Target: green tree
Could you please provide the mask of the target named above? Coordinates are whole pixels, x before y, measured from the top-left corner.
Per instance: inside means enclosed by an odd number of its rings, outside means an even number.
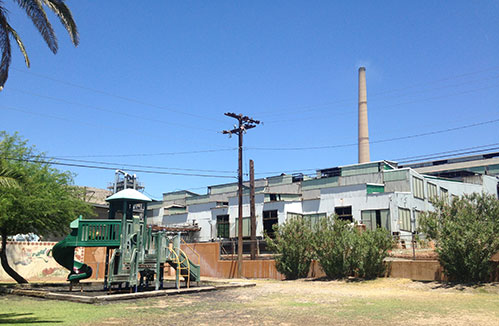
[[[441,200],[434,203],[435,211],[422,213],[420,224],[421,231],[425,233],[429,239],[433,239],[436,244],[436,251],[439,256],[439,260],[444,269],[445,273],[451,281],[470,282],[485,281],[489,279],[492,267],[490,262],[491,256],[499,250],[499,201],[492,195],[475,193],[454,199],[451,203]]]
[[[73,44],[77,46],[79,42],[79,37],[76,24],[73,19],[71,12],[64,2],[64,0],[14,0],[26,13],[40,33],[50,50],[55,54],[58,49],[58,44],[56,36],[51,24],[46,15],[43,4],[56,14],[61,22],[68,32]],[[9,23],[7,17],[7,11],[4,6],[2,0],[0,0],[0,49],[1,53],[0,68],[0,91],[2,90],[8,77],[8,73],[11,60],[11,49],[10,36],[14,39],[24,57],[27,68],[31,65],[24,45],[19,35]]]
[[[42,235],[53,235],[62,234],[68,230],[69,224],[79,214],[91,214],[91,207],[82,200],[83,195],[80,189],[73,185],[72,173],[62,172],[52,167],[44,154],[39,152],[16,134],[10,135],[2,131],[0,135],[0,161],[2,166],[16,176],[18,187],[0,187],[1,194],[0,201],[0,235],[2,239],[2,247],[0,251],[1,264],[7,274],[20,283],[26,283],[26,280],[10,267],[6,253],[7,237],[20,233],[34,233]]]
[[[301,217],[294,217],[286,219],[286,222],[279,226],[275,225],[273,226],[275,238],[271,238],[267,235],[265,235],[267,245],[271,251],[275,252],[275,262],[277,271],[284,275],[288,279],[294,279],[307,277],[313,256],[313,251],[311,243],[313,235],[310,222]]]

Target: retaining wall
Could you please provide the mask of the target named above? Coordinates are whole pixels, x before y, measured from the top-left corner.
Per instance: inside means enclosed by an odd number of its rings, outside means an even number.
[[[52,256],[52,248],[55,242],[8,242],[7,249],[7,254],[11,267],[28,280],[65,280],[69,272],[55,262]],[[188,245],[199,254],[202,276],[221,278],[237,278],[237,260],[220,260],[220,252],[219,243],[211,242],[209,243],[195,243]],[[389,262],[387,276],[397,278],[409,278],[415,280],[445,280],[440,264],[435,260],[419,260],[397,259]],[[281,280],[285,277],[276,271],[274,260],[269,259],[263,260],[243,260],[242,272],[245,278],[261,278]],[[90,280],[103,279],[105,266],[105,248],[76,248],[75,253],[75,259],[87,263],[93,270],[93,274]],[[309,277],[320,277],[325,276],[318,263],[314,261],[311,266]],[[182,248],[192,261],[197,263],[198,258],[185,244]],[[498,253],[492,259],[497,267],[494,280],[499,281]],[[0,268],[0,281],[13,281],[10,277]],[[165,274],[174,275],[173,269],[168,269]]]
[[[65,280],[69,272],[57,263],[52,256],[52,248],[57,242],[24,242],[8,241],[6,248],[7,257],[10,267],[26,279],[31,280]],[[84,251],[82,247],[75,250],[75,260],[84,261]],[[12,281],[9,275],[8,276],[0,265],[0,281]]]

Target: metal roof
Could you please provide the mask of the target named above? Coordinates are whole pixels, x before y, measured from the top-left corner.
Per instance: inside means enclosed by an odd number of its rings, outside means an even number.
[[[114,194],[107,198],[106,197],[106,201],[125,200],[137,202],[151,202],[152,200],[143,194],[138,191],[134,189],[125,189],[123,190],[118,192]]]

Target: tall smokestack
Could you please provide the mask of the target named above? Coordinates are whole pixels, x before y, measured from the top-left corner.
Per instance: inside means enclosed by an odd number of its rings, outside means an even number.
[[[363,163],[370,162],[369,136],[368,129],[367,104],[367,95],[366,86],[365,67],[360,67],[359,69],[358,110],[358,162]]]

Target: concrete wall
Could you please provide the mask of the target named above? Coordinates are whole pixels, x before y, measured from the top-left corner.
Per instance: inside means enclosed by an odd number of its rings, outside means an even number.
[[[50,280],[65,280],[69,272],[57,263],[52,256],[52,247],[57,243],[53,242],[9,242],[7,244],[7,258],[11,267],[22,276],[26,279],[31,280],[39,280],[43,279]],[[75,259],[79,261],[84,261],[84,251],[82,247],[75,250]],[[5,272],[0,265],[0,281],[14,281]]]
[[[401,259],[390,261],[389,263],[386,276],[394,278],[409,278],[413,280],[427,281],[431,281],[435,280],[440,281],[445,280],[442,268],[437,260],[409,260]],[[237,260],[221,260],[219,254],[219,243],[197,243],[188,245],[200,254],[201,268],[201,275],[210,277],[229,278],[237,277]],[[243,276],[246,278],[261,278],[281,280],[285,277],[275,269],[275,261],[271,259],[265,260],[243,260]],[[310,270],[309,277],[321,277],[325,276],[318,263],[319,262],[313,261]],[[183,249],[193,261],[196,261],[196,256],[191,254],[189,249],[184,246]],[[499,282],[499,267],[495,276],[495,280]],[[499,261],[499,253],[496,255]]]
[[[51,254],[51,249],[55,243],[49,242],[28,243],[24,242],[9,242],[7,249],[8,258],[11,266],[24,277],[30,281],[51,280],[65,281],[69,272],[55,262]],[[220,260],[219,242],[212,243],[194,243],[187,245],[182,245],[183,250],[193,262],[198,263],[198,258],[201,265],[201,276],[224,278],[233,278],[237,276],[237,260]],[[415,280],[445,280],[440,264],[435,260],[417,260],[415,261],[402,259],[390,261],[387,276],[397,278],[409,278]],[[284,276],[276,271],[274,259],[264,260],[243,260],[243,276],[247,278],[262,278],[282,280]],[[77,248],[75,255],[76,260],[82,261],[92,267],[93,274],[90,280],[103,279],[105,266],[105,248]],[[308,277],[320,277],[325,275],[317,262],[313,262]],[[495,281],[499,281],[499,252],[491,260],[496,264]],[[0,281],[13,281],[4,271],[0,266]],[[170,275],[174,275],[171,269],[165,272]],[[198,253],[199,257],[192,252],[190,247]]]

